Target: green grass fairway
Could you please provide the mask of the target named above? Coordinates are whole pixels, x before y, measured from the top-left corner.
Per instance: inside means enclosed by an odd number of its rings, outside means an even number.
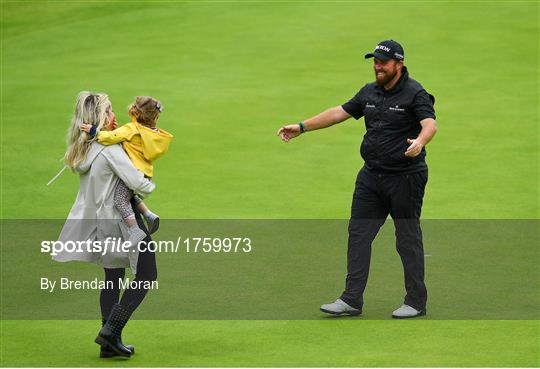
[[[429,179],[422,217],[439,228],[425,233],[429,295],[428,316],[415,321],[393,321],[387,316],[402,301],[402,276],[390,229],[377,240],[363,318],[326,320],[318,311],[319,304],[335,299],[343,287],[346,233],[338,233],[333,250],[280,242],[229,270],[247,272],[246,285],[262,276],[256,270],[269,258],[261,272],[276,275],[271,296],[276,305],[266,304],[262,319],[240,320],[237,315],[216,317],[210,307],[237,307],[242,286],[219,290],[213,303],[207,291],[204,309],[198,309],[194,294],[216,285],[205,280],[204,270],[219,271],[225,280],[229,269],[210,258],[180,259],[160,254],[158,268],[162,289],[151,293],[124,332],[124,341],[137,345],[137,353],[130,361],[98,359],[94,337],[98,329],[97,296],[82,295],[51,302],[28,277],[55,272],[77,273],[77,264],[57,264],[38,254],[38,244],[28,241],[39,236],[40,221],[27,231],[29,237],[14,242],[16,227],[2,226],[2,303],[0,366],[81,367],[106,366],[162,367],[187,366],[210,367],[362,366],[403,367],[445,366],[538,367],[540,363],[538,240],[539,196],[539,1],[323,1],[145,1],[1,1],[0,221],[65,218],[76,196],[78,177],[67,173],[50,188],[44,185],[61,167],[65,135],[77,93],[82,90],[108,92],[120,122],[127,122],[127,107],[136,95],[153,95],[166,107],[159,124],[176,136],[169,153],[155,164],[157,189],[146,203],[165,219],[210,219],[332,220],[348,218],[355,176],[362,163],[358,153],[365,123],[352,120],[324,131],[309,133],[285,145],[275,135],[279,126],[303,119],[346,101],[373,76],[371,62],[362,59],[381,39],[394,38],[402,43],[409,72],[435,96],[439,132],[428,148]],[[90,316],[51,320],[46,313],[82,307]],[[299,304],[292,304],[291,317],[272,313],[273,306],[290,304],[295,293]],[[468,234],[459,229],[460,220],[469,226],[480,219],[488,227]],[[86,264],[80,272],[101,277],[101,271]],[[157,310],[173,320],[145,320]],[[300,271],[306,271],[294,286],[286,281]],[[309,228],[297,230],[320,241]],[[158,238],[175,231],[164,228]],[[294,320],[305,311],[305,320]]]
[[[538,334],[539,322],[509,321],[402,321],[333,320],[325,321],[132,321],[130,330],[126,330],[125,341],[138,344],[136,355],[130,359],[100,360],[97,356],[98,346],[92,343],[97,321],[4,321],[3,366],[32,366],[155,367],[179,366],[198,367],[237,367],[241,366],[278,367],[374,367],[434,367],[438,366],[465,367],[528,367],[537,366],[538,344],[533,338]],[[33,340],[40,342],[24,354],[20,349]],[[48,344],[39,337],[47,337]]]

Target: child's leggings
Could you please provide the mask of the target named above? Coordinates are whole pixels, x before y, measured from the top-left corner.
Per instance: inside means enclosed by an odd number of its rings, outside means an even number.
[[[141,201],[138,197],[133,195],[133,191],[128,188],[122,180],[119,180],[116,186],[114,194],[114,205],[121,215],[122,219],[133,218],[134,216],[134,212],[129,200],[133,199],[137,206]]]

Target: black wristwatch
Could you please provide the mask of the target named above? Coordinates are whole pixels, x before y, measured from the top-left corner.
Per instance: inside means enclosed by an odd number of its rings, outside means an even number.
[[[298,124],[300,128],[300,133],[304,133],[305,131],[305,125],[303,121],[299,122]]]

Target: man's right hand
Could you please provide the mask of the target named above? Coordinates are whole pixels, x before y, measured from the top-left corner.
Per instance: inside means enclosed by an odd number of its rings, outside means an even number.
[[[282,127],[278,130],[277,134],[284,142],[288,142],[289,140],[298,136],[302,133],[301,132],[299,124],[290,124],[292,125],[287,125]]]

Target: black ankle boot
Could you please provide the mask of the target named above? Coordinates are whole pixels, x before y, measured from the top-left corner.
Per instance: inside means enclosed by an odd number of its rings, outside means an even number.
[[[129,312],[119,304],[115,304],[113,307],[108,319],[96,337],[95,342],[102,346],[106,346],[114,351],[118,355],[125,357],[130,357],[132,353],[121,341],[121,333],[130,316]]]
[[[100,348],[100,353],[99,357],[102,358],[110,358],[118,356],[118,354],[108,345],[101,345]],[[126,345],[124,346],[130,350],[132,355],[136,354],[135,353],[135,347],[132,345]],[[106,319],[102,319],[102,327],[106,324]]]

